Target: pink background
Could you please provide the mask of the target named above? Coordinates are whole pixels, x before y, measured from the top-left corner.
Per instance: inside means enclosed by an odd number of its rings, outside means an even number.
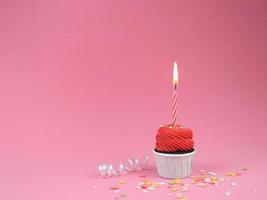
[[[194,131],[197,153],[194,168],[195,175],[201,169],[212,170],[222,174],[232,170],[237,171],[244,167],[249,169],[246,173],[236,179],[238,183],[232,194],[232,199],[266,199],[266,139],[267,95],[266,91],[267,61],[266,53],[267,49],[267,3],[263,0],[238,0],[216,1],[212,0],[142,1],[104,0],[62,1],[58,0],[38,1],[30,1],[0,0],[0,7],[0,193],[0,199],[6,200],[87,199],[113,199],[114,194],[108,188],[116,183],[118,179],[112,178],[103,180],[96,176],[98,163],[123,161],[132,156],[140,157],[145,153],[151,154],[156,132],[160,124],[169,123],[171,119],[172,77],[172,65],[174,60],[178,61],[180,74],[178,121]],[[155,191],[145,195],[134,188],[138,178],[137,173],[123,177],[129,184],[124,186],[127,193],[127,199],[175,199],[166,195],[166,191]],[[215,189],[193,189],[187,196],[191,199],[209,198],[225,199],[224,193],[229,187],[229,182]],[[149,179],[158,180],[155,169],[147,172]]]

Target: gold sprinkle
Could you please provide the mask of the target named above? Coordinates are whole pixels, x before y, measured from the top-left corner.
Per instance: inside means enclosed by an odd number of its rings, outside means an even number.
[[[111,190],[118,190],[120,188],[118,187],[110,187]]]
[[[125,180],[121,180],[120,179],[119,184],[125,184],[127,182]]]
[[[177,192],[178,190],[178,189],[174,187],[170,189],[172,192]]]

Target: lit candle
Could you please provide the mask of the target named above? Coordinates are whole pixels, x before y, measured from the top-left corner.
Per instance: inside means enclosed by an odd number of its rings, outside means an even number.
[[[174,89],[173,96],[173,102],[172,106],[173,104],[172,110],[173,108],[172,120],[173,118],[173,124],[172,122],[173,127],[175,126],[177,117],[177,94],[178,78],[178,71],[177,64],[178,63],[174,62],[173,73],[173,85]]]

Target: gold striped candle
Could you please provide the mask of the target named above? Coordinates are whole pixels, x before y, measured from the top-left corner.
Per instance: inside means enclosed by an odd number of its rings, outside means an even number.
[[[173,122],[172,125],[175,126],[177,117],[177,94],[178,78],[178,69],[177,64],[178,63],[174,62],[173,73],[173,84],[174,90],[173,94],[172,107],[173,112],[172,113],[172,118]]]

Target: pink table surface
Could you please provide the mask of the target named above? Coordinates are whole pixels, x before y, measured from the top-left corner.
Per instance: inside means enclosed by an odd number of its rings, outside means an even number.
[[[38,1],[13,1],[0,1],[0,200],[10,200],[85,199],[114,199],[116,194],[108,188],[118,185],[118,180],[126,180],[126,184],[119,186],[126,195],[125,199],[176,199],[174,194],[168,196],[168,190],[164,187],[144,194],[135,188],[136,184],[143,179],[138,176],[146,173],[146,179],[153,181],[163,181],[157,175],[155,168],[117,178],[98,178],[97,166],[102,162],[117,163],[133,156],[140,158],[147,152],[153,160],[151,151],[154,147],[155,135],[160,124],[169,123],[171,119],[172,75],[172,65],[174,60],[178,61],[180,80],[178,95],[178,122],[193,129],[197,152],[192,173],[197,175],[200,169],[216,172],[222,176],[231,171],[241,172],[242,176],[234,177],[216,187],[201,188],[190,185],[190,191],[185,194],[188,199],[266,199],[266,166],[266,133],[267,103],[266,82],[267,23],[266,0],[236,0],[216,1],[212,0],[146,1],[100,0],[62,1],[58,0]],[[229,189],[233,194],[227,198],[224,194]],[[231,186],[232,182],[238,183],[235,187]]]

